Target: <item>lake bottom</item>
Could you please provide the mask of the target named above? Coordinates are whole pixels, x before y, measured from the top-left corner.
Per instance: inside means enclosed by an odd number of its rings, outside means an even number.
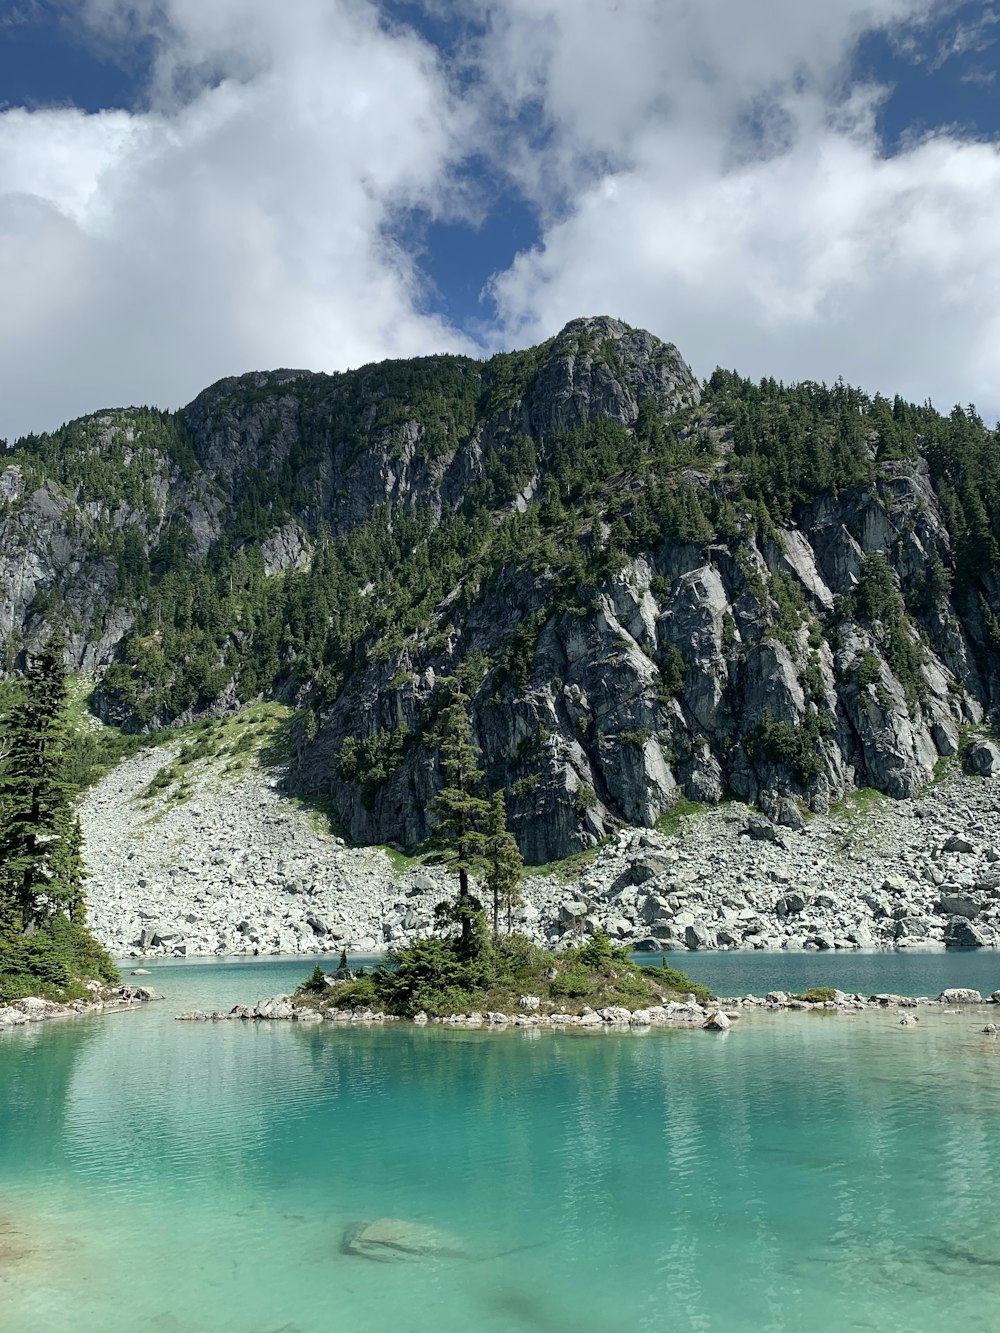
[[[902,1029],[893,1014],[753,1016],[726,1034],[666,1030],[647,1034],[447,1031],[398,1027],[347,1030],[282,1024],[176,1024],[173,1013],[227,987],[231,999],[256,998],[226,965],[162,969],[155,984],[175,997],[146,1011],[14,1032],[0,1040],[0,1328],[1,1332],[314,1333],[331,1329],[408,1333],[592,1333],[631,1329],[676,1333],[857,1330],[993,1333],[1000,1324],[1000,1242],[994,1220],[1000,1173],[997,1127],[1000,1043],[981,1034],[977,1014],[938,1015]],[[345,1228],[381,1217],[432,1227],[460,1253],[379,1263],[343,1251]]]

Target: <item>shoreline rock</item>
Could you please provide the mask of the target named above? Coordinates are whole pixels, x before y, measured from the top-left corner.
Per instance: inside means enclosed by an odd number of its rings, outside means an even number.
[[[0,1029],[18,1028],[35,1023],[59,1019],[92,1016],[129,1009],[161,998],[151,988],[143,986],[122,985],[95,991],[95,998],[90,1001],[78,1000],[65,1004],[34,996],[25,997],[0,1006]]]
[[[272,996],[253,1005],[235,1005],[227,1012],[186,1011],[176,1016],[176,1022],[267,1022],[330,1023],[340,1027],[361,1024],[408,1023],[412,1025],[493,1029],[530,1028],[604,1030],[631,1030],[658,1027],[700,1027],[704,1030],[726,1032],[748,1011],[846,1013],[895,1009],[901,1013],[900,1023],[917,1022],[917,1016],[907,1011],[926,1007],[930,1012],[956,1013],[955,1004],[969,1008],[1000,1004],[1000,989],[984,1001],[978,992],[946,990],[937,997],[837,992],[836,998],[822,1001],[803,1000],[783,992],[771,992],[766,996],[723,997],[702,1006],[692,998],[634,1010],[616,1006],[596,1010],[587,1008],[580,1014],[517,1011],[510,1014],[488,1011],[433,1017],[421,1012],[408,1019],[369,1009],[353,1011],[297,1004],[293,995]],[[975,999],[955,999],[957,995],[979,997]]]

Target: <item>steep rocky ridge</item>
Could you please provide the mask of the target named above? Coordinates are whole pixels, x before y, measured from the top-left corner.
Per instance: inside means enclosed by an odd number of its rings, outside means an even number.
[[[483,663],[472,716],[490,788],[505,788],[510,822],[529,861],[546,862],[592,846],[626,826],[653,827],[680,796],[711,804],[735,796],[794,826],[859,785],[912,799],[997,704],[1000,594],[996,570],[996,438],[972,417],[885,403],[840,387],[752,385],[719,371],[702,390],[674,347],[612,319],[576,320],[546,345],[486,361],[437,356],[332,375],[283,370],[219,382],[176,416],[136,409],[99,414],[14,449],[0,475],[0,636],[8,665],[57,625],[66,631],[72,665],[98,676],[95,705],[102,716],[130,729],[155,728],[276,694],[302,709],[288,786],[327,799],[351,841],[417,846],[430,831],[429,805],[440,783],[431,736],[446,675],[472,654]]]

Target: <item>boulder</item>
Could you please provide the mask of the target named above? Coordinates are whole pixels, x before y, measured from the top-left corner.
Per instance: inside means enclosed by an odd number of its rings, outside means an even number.
[[[394,1218],[382,1218],[371,1222],[350,1224],[345,1230],[342,1242],[343,1253],[366,1258],[377,1262],[392,1263],[424,1260],[431,1258],[467,1258],[468,1254],[458,1241],[431,1227]]]
[[[938,998],[939,1002],[949,1005],[962,1004],[982,1004],[982,996],[978,990],[966,988],[951,988],[943,991]]]
[[[942,894],[936,908],[940,914],[948,916],[959,916],[972,921],[979,916],[981,909],[979,905],[970,899],[963,896]]]
[[[805,892],[794,890],[785,893],[776,903],[775,910],[779,916],[783,916],[800,913],[805,910],[809,900]]]
[[[778,825],[797,831],[804,828],[806,821],[797,803],[791,797],[783,797],[778,803],[776,816]]]
[[[570,900],[563,903],[559,909],[559,920],[562,925],[572,927],[586,916],[588,911],[586,903],[580,900]]]
[[[727,1031],[731,1026],[731,1022],[724,1012],[718,1011],[711,1013],[703,1025],[704,1030],[715,1031]]]
[[[967,948],[974,948],[983,947],[986,941],[983,935],[971,922],[964,917],[951,917],[946,927],[943,937],[945,945],[952,947]]]
[[[696,921],[695,923],[686,927],[684,934],[684,942],[689,950],[710,949],[715,947],[715,936],[705,923]]]
[[[540,1005],[540,997],[533,995],[522,995],[519,999],[519,1007],[524,1010],[532,1012],[537,1011]]]
[[[972,772],[981,776],[994,776],[1000,774],[1000,749],[991,742],[979,740],[972,743],[966,748],[963,758],[968,769]]]
[[[967,854],[973,852],[974,848],[972,843],[965,837],[956,834],[949,837],[942,846],[942,850],[947,853],[952,853]]]
[[[750,816],[744,832],[751,840],[774,842],[778,841],[778,830],[770,821],[760,816]]]

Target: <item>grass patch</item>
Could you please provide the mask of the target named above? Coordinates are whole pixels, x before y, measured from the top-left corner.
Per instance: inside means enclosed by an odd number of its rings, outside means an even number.
[[[858,818],[880,812],[892,799],[873,788],[862,787],[846,794],[842,800],[831,805],[831,815],[842,818]]]
[[[837,992],[835,988],[826,986],[812,987],[800,994],[793,996],[796,1000],[812,1003],[826,1003],[832,1001],[836,998]]]
[[[607,837],[595,846],[573,854],[563,859],[536,866],[524,866],[524,878],[537,878],[545,876],[553,876],[565,882],[574,880],[590,867],[610,841]]]
[[[664,836],[673,838],[682,836],[689,830],[686,821],[691,817],[705,813],[710,807],[703,803],[692,801],[681,795],[669,809],[657,819],[655,827]]]

